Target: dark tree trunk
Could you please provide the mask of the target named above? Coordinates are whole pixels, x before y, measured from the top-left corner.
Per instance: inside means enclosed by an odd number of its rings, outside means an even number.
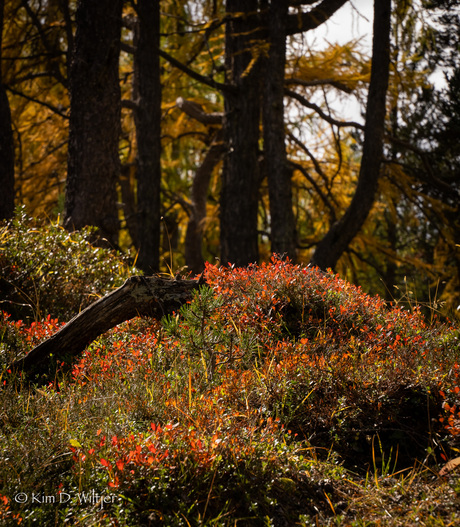
[[[4,0],[0,0],[0,189],[0,220],[9,219],[13,216],[14,210],[14,149],[13,134],[11,122],[11,115],[9,103],[2,77],[2,54],[1,50],[3,29],[4,13]]]
[[[185,258],[188,269],[194,274],[200,274],[204,268],[204,260],[202,252],[202,246],[204,222],[206,218],[206,207],[209,184],[215,166],[220,162],[225,151],[223,140],[222,126],[223,114],[219,113],[206,113],[198,103],[179,97],[176,101],[177,106],[192,118],[210,127],[209,131],[211,144],[200,167],[196,171],[192,184],[191,192],[190,215],[185,238]],[[218,130],[214,129],[214,125],[219,125]]]
[[[136,30],[136,50],[134,56],[134,96],[136,104],[136,109],[134,114],[135,120],[137,143],[137,211],[139,254],[137,262],[137,266],[145,272],[151,274],[159,269],[161,216],[160,207],[161,160],[161,95],[159,50],[160,42],[160,13],[159,0],[139,0],[137,5],[138,15],[138,24]]]
[[[100,335],[122,322],[138,316],[151,316],[158,319],[167,314],[171,314],[192,298],[192,292],[202,284],[202,279],[198,280],[165,279],[157,276],[147,277],[138,276],[130,278],[119,288],[92,304],[72,319],[54,335],[41,343],[33,349],[24,357],[16,361],[10,366],[13,371],[22,371],[28,378],[42,382],[41,376],[48,378],[53,376],[53,371],[59,361],[64,361],[67,366],[94,340]]]
[[[136,169],[132,163],[121,166],[120,185],[120,189],[123,206],[123,211],[126,227],[131,238],[132,243],[137,250],[139,246],[138,236],[139,234],[136,209],[136,173],[135,175]]]
[[[185,258],[187,267],[194,274],[200,274],[204,269],[204,260],[202,252],[202,247],[204,222],[206,218],[206,207],[209,185],[214,168],[220,161],[225,150],[222,141],[222,134],[219,130],[201,165],[197,170],[192,184],[191,195],[191,213],[187,228],[185,240]]]
[[[258,195],[259,175],[258,150],[260,117],[261,67],[262,44],[258,37],[260,22],[257,17],[247,17],[246,14],[253,14],[258,12],[258,0],[226,0],[226,10],[229,16],[226,26],[225,43],[227,82],[233,89],[225,90],[224,141],[227,148],[224,158],[220,204],[220,223],[221,259],[223,264],[231,263],[240,266],[258,261]]]
[[[318,244],[311,263],[323,269],[334,268],[338,260],[363,225],[374,203],[378,187],[379,174],[383,155],[383,139],[386,109],[385,103],[389,74],[390,47],[391,9],[391,0],[374,0],[373,44],[371,77],[366,112],[363,153],[357,187],[352,200],[344,216],[332,226],[322,241]]]
[[[68,229],[78,229],[88,225],[96,226],[99,234],[112,245],[117,246],[119,225],[117,206],[117,183],[120,171],[120,162],[118,152],[120,129],[121,100],[118,73],[121,30],[121,17],[123,0],[79,0],[76,16],[76,32],[70,68],[69,82],[71,105],[69,125],[69,145],[65,224]]]
[[[288,167],[285,145],[284,110],[284,86],[286,51],[286,25],[288,13],[288,7],[287,2],[271,0],[268,12],[268,39],[269,47],[268,56],[265,62],[266,71],[264,76],[263,123],[264,159],[267,173],[270,207],[271,235],[271,252],[295,261],[296,257],[296,242],[295,221],[292,204],[291,171]]]

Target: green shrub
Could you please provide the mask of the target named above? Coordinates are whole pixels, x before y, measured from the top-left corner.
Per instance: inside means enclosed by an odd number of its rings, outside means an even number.
[[[64,320],[68,320],[100,296],[121,285],[135,271],[129,267],[127,259],[105,248],[93,246],[90,242],[94,237],[94,232],[90,227],[70,234],[57,223],[39,221],[27,217],[24,209],[18,209],[15,219],[0,229],[0,309],[9,313],[16,319],[40,320],[49,315]]]

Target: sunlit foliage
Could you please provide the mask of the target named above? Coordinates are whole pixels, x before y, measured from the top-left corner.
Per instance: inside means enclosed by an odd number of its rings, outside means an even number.
[[[13,524],[37,521],[45,524],[59,517],[59,522],[126,525],[154,524],[175,525],[219,524],[276,525],[318,522],[322,525],[384,519],[382,509],[368,503],[373,497],[392,511],[393,525],[410,522],[416,511],[445,525],[457,520],[458,477],[452,474],[434,483],[427,475],[457,452],[460,426],[459,385],[459,330],[424,319],[418,308],[388,307],[383,299],[371,296],[335,275],[273,258],[269,263],[242,269],[207,265],[204,285],[180,311],[159,321],[139,318],[119,326],[97,339],[70,368],[60,365],[55,381],[44,387],[27,387],[3,367],[0,383],[1,408],[0,417],[0,518]],[[0,358],[3,366],[57,330],[61,322],[51,317],[31,324],[14,320],[5,313],[0,317]],[[404,496],[393,511],[393,494]],[[442,499],[443,508],[431,510],[429,505]],[[48,236],[61,240],[59,229]],[[54,496],[56,501],[44,501],[44,496]]]
[[[96,300],[101,295],[122,284],[126,278],[136,271],[129,268],[127,258],[90,244],[94,237],[94,230],[89,227],[83,231],[70,233],[59,225],[59,220],[54,223],[48,223],[28,217],[24,208],[17,210],[17,215],[11,223],[0,228],[0,291],[2,309],[13,314],[17,318],[39,321],[49,314],[62,320],[68,320],[80,310]]]

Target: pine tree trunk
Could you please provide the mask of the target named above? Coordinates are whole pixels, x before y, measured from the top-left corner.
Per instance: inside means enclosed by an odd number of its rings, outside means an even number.
[[[296,239],[295,220],[293,211],[291,181],[292,171],[288,168],[285,143],[284,98],[284,87],[286,52],[286,25],[288,13],[288,3],[271,1],[268,13],[268,35],[269,49],[265,64],[263,111],[264,160],[267,173],[270,207],[271,237],[271,252],[295,261],[296,257]]]
[[[311,263],[323,269],[334,268],[338,260],[365,222],[374,203],[378,187],[378,183],[383,153],[383,142],[386,108],[385,102],[389,76],[391,15],[391,0],[374,0],[373,46],[371,76],[366,112],[363,152],[357,187],[351,203],[343,217],[333,225],[318,245],[312,258]]]
[[[196,172],[193,181],[191,191],[191,209],[190,218],[187,227],[185,239],[185,259],[188,269],[194,274],[200,274],[204,269],[204,260],[202,250],[204,224],[206,217],[206,206],[210,180],[215,166],[221,161],[224,150],[221,129],[216,134],[216,135],[202,163]]]

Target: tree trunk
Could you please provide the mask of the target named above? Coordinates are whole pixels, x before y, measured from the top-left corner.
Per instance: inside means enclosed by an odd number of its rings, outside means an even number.
[[[204,222],[206,218],[206,207],[209,185],[214,168],[221,160],[225,150],[222,141],[222,135],[221,130],[219,130],[204,159],[201,165],[196,172],[192,183],[191,194],[191,213],[187,228],[185,240],[185,258],[188,269],[194,274],[200,274],[204,269],[204,260],[202,252],[202,247]]]
[[[259,174],[258,152],[260,113],[260,82],[262,44],[258,36],[260,22],[257,16],[247,16],[258,12],[258,0],[226,0],[226,10],[229,16],[226,26],[225,46],[227,82],[233,89],[224,91],[224,103],[225,111],[223,127],[224,141],[227,147],[224,160],[220,201],[220,223],[221,259],[223,264],[231,263],[240,266],[258,261],[258,196]]]
[[[121,30],[121,17],[123,0],[79,0],[76,16],[76,32],[70,68],[69,81],[71,107],[69,125],[69,144],[65,223],[66,229],[79,229],[87,225],[97,226],[98,233],[112,245],[117,247],[119,224],[117,206],[117,183],[120,171],[120,162],[118,152],[120,125],[121,99],[118,72]]]
[[[334,268],[338,260],[361,228],[373,206],[378,187],[379,174],[383,155],[383,139],[386,109],[385,102],[389,76],[390,44],[391,14],[391,0],[374,0],[373,46],[371,75],[366,113],[363,152],[357,187],[351,203],[343,217],[332,226],[324,238],[318,245],[312,258],[311,263],[323,269]]]
[[[137,35],[135,40],[134,67],[134,96],[136,104],[136,109],[134,114],[137,140],[137,211],[139,254],[137,262],[137,266],[148,274],[158,271],[160,254],[160,235],[161,223],[160,200],[161,166],[160,162],[161,150],[161,100],[160,63],[158,51],[160,44],[160,15],[159,0],[139,0],[137,5],[138,15]]]
[[[9,103],[2,77],[2,41],[4,14],[4,0],[0,0],[0,185],[1,189],[0,196],[0,220],[9,219],[13,216],[14,210],[14,150],[13,133],[11,123],[11,115]]]
[[[58,361],[63,361],[68,365],[72,362],[73,358],[80,353],[94,340],[100,335],[122,322],[138,316],[151,316],[159,319],[163,316],[177,310],[185,303],[192,298],[192,291],[198,288],[203,282],[199,280],[164,279],[157,276],[148,277],[136,276],[127,279],[124,285],[92,304],[72,319],[54,335],[31,350],[25,357],[14,362],[10,368],[14,371],[22,371],[26,377],[32,379],[43,376],[47,378],[52,375]]]
[[[208,126],[211,144],[200,167],[196,171],[192,184],[191,193],[190,215],[185,238],[185,258],[188,269],[194,274],[200,274],[204,269],[204,260],[202,252],[203,226],[206,216],[206,207],[209,184],[215,166],[220,162],[225,152],[222,129],[223,113],[206,113],[198,103],[179,97],[176,101],[177,106],[192,118]],[[217,131],[213,125],[219,125]]]
[[[265,62],[263,113],[263,119],[264,159],[267,173],[270,208],[271,236],[271,252],[295,261],[296,257],[296,241],[295,220],[293,211],[291,181],[292,171],[288,168],[285,144],[284,103],[284,86],[286,51],[286,25],[288,13],[288,3],[272,0],[269,7],[268,16],[268,37],[269,47],[268,56]]]

